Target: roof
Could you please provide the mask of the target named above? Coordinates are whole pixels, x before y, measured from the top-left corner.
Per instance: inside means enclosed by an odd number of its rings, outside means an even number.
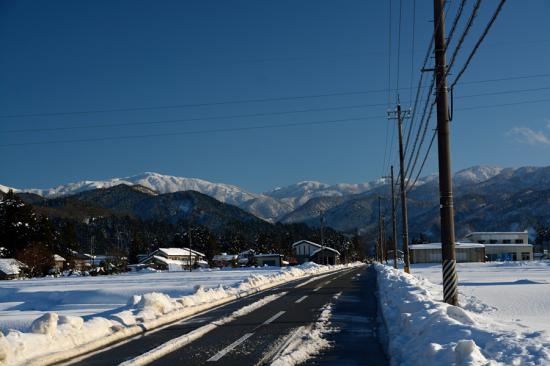
[[[25,264],[13,258],[0,258],[0,272],[2,272],[7,275],[16,275],[20,273],[22,268],[28,267]]]
[[[281,254],[275,253],[272,253],[268,254],[257,254],[253,256],[256,257],[271,257],[275,256],[280,257],[284,256]]]
[[[206,256],[202,253],[188,248],[159,248],[158,250],[166,255],[171,256],[189,256],[191,250],[191,254],[194,254],[200,256]]]
[[[322,246],[319,244],[306,240],[301,240],[292,244],[292,247],[294,247],[300,244],[305,243],[306,243],[313,246],[321,248]]]
[[[409,248],[410,250],[429,249],[441,249],[441,243],[429,243],[425,244],[418,244],[410,245]],[[457,242],[456,245],[456,249],[461,249],[461,248],[465,249],[478,248],[484,248],[486,244],[472,243],[467,243]]]
[[[515,244],[513,243],[509,244],[498,243],[494,244],[482,244],[486,247],[501,247],[505,248],[516,247],[531,248],[534,246],[531,244]]]
[[[501,235],[514,235],[525,234],[529,233],[527,231],[515,232],[498,232],[494,231],[496,232],[472,232],[466,235],[466,237],[473,235],[492,235],[496,234]]]
[[[57,254],[54,254],[53,257],[54,261],[66,261],[66,259],[61,256]]]
[[[238,257],[239,256],[235,254],[231,254],[221,253],[223,254],[215,255],[213,256],[212,260],[217,261],[232,261],[237,259]]]
[[[340,252],[332,248],[328,247],[325,246],[324,248],[322,247],[316,250],[312,253],[311,253],[310,257],[324,250],[328,250],[333,252],[337,254],[338,255],[340,255]]]

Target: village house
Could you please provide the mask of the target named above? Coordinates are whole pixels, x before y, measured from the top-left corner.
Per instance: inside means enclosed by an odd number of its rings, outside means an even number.
[[[306,240],[301,240],[292,244],[292,249],[293,253],[296,258],[297,262],[300,264],[307,262],[314,262],[318,264],[327,264],[331,265],[338,264],[340,255],[340,253],[336,250],[327,246],[322,246],[319,244]]]
[[[58,271],[60,272],[64,270],[66,263],[66,259],[61,256],[57,254],[54,254],[53,256],[53,260],[54,264],[53,269]]]
[[[259,267],[268,266],[273,266],[280,267],[288,263],[283,260],[283,256],[284,255],[271,253],[272,254],[258,254],[254,255],[254,261],[255,265]]]
[[[0,258],[0,280],[5,280],[21,278],[23,276],[25,268],[27,268],[26,264],[23,263],[16,259],[12,258]]]
[[[227,267],[235,267],[237,264],[238,259],[238,255],[234,254],[220,253],[222,254],[214,255],[211,262],[212,267],[224,268]]]
[[[207,264],[204,260],[206,255],[197,251],[187,248],[159,248],[144,259],[142,259],[137,265],[141,267],[147,266],[155,269],[173,271],[179,271],[197,266],[207,266]]]

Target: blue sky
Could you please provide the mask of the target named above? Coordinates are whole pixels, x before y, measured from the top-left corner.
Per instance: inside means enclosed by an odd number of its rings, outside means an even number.
[[[367,181],[381,176],[389,122],[385,119],[388,81],[388,1],[220,1],[0,1],[0,124],[1,184],[17,187],[47,187],[71,181],[125,176],[150,171],[235,184],[257,192],[303,180],[318,180],[330,183]],[[550,35],[550,4],[547,0],[507,1],[499,18],[456,90],[452,128],[453,171],[477,164],[508,166],[550,165],[550,89]],[[403,0],[400,59],[400,96],[405,106],[409,104],[411,72],[414,86],[433,29],[431,1],[416,1],[415,50],[412,54],[412,0]],[[456,63],[461,64],[497,5],[497,0],[486,0]],[[398,0],[393,0],[391,87],[396,88]],[[334,120],[348,120],[331,123],[234,131],[195,133],[201,131]],[[188,107],[66,114],[57,113],[174,106]],[[435,149],[425,168],[426,174],[436,172]],[[546,76],[491,82],[479,81],[539,74]],[[213,104],[219,102],[281,98],[285,99],[256,102]],[[144,138],[104,139],[151,134],[162,136]],[[466,109],[519,102],[527,103],[491,108]],[[460,2],[452,1],[448,24]],[[340,96],[302,98],[311,95],[342,93]],[[58,142],[98,138],[87,142]],[[376,91],[360,94],[346,93]]]

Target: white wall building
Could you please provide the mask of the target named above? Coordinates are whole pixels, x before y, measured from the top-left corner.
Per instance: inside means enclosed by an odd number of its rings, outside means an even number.
[[[522,232],[474,232],[466,235],[465,240],[474,243],[479,243],[485,245],[485,252],[486,260],[491,261],[508,261],[529,260],[533,260],[533,245],[528,243],[528,234],[527,230]]]

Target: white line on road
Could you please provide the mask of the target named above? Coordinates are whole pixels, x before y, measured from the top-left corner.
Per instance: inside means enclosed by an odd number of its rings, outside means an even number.
[[[316,292],[321,289],[321,285],[320,287],[318,287],[314,289],[313,288],[313,292]]]
[[[255,333],[246,333],[246,334],[225,348],[209,359],[208,358],[207,362],[215,362],[219,360],[228,353],[243,342],[254,334]]]
[[[271,317],[272,318],[267,319],[262,325],[266,325],[269,324],[281,316],[285,313],[285,311],[281,311],[279,312]]]
[[[296,303],[300,303],[308,297],[308,295],[304,295],[306,296],[303,296],[294,302]]]

